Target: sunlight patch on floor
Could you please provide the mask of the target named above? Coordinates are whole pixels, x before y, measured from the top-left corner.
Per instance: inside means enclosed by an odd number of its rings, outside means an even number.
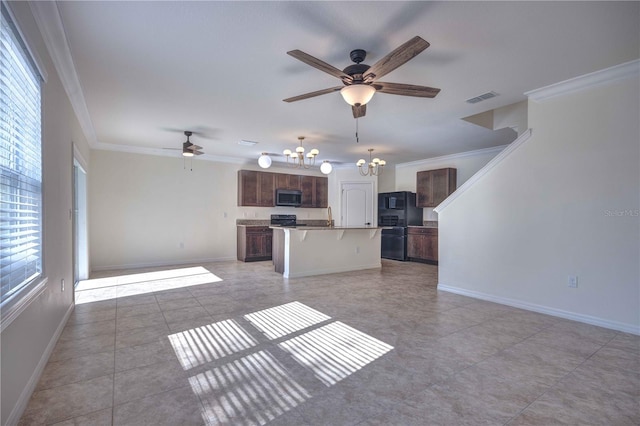
[[[292,355],[294,359],[307,368],[313,371],[315,376],[326,385],[330,386],[342,380],[393,349],[393,347],[368,335],[339,322],[334,322],[280,343],[278,346]]]
[[[80,281],[76,287],[75,300],[76,305],[130,296],[153,293],[153,292],[170,290],[222,281],[222,279],[201,266],[193,267],[172,269],[135,274],[121,275],[111,277],[92,279]]]
[[[189,382],[194,393],[198,395],[203,405],[202,416],[207,424],[254,424],[263,425],[292,409],[311,397],[310,393],[293,379],[284,367],[272,355],[265,351],[259,351],[232,362],[190,377]]]
[[[244,316],[253,326],[262,332],[270,339],[276,339],[317,324],[332,318],[299,302],[293,302],[249,314]]]
[[[168,336],[170,342],[182,366],[186,370],[211,362],[250,348],[259,343],[250,335],[233,319],[215,323],[173,334]]]

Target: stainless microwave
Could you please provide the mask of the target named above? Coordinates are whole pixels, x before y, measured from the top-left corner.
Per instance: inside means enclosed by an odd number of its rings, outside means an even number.
[[[276,189],[276,206],[290,206],[297,207],[301,206],[302,202],[302,191],[298,190]]]

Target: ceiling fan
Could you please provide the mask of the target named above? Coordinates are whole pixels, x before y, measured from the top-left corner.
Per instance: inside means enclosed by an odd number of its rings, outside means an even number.
[[[193,144],[189,139],[194,133],[190,131],[184,131],[184,135],[187,136],[187,140],[182,144],[182,155],[185,157],[191,157],[204,154],[204,152],[200,151],[203,147]],[[181,148],[163,148],[165,149],[174,150],[178,150]]]
[[[357,49],[350,52],[350,58],[355,64],[349,65],[342,71],[310,55],[299,50],[288,51],[287,54],[307,64],[342,80],[343,86],[338,86],[284,99],[285,102],[293,102],[333,92],[340,91],[345,101],[351,105],[354,118],[363,117],[366,113],[366,104],[376,92],[406,96],[434,98],[440,91],[440,89],[423,86],[378,81],[378,79],[399,67],[426,49],[430,44],[417,35],[382,58],[372,66],[362,63],[366,56],[366,51]]]

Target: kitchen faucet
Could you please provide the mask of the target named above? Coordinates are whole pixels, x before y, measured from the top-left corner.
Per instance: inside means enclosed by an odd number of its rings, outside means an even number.
[[[328,218],[327,225],[328,227],[332,227],[332,213],[330,205],[328,208]]]

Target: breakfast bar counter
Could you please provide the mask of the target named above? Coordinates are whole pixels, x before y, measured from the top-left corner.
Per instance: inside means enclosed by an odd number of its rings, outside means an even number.
[[[381,268],[381,228],[375,227],[317,227],[313,226],[293,227],[283,227],[273,226],[273,261],[276,272],[282,273],[285,278],[291,278],[377,268]]]

